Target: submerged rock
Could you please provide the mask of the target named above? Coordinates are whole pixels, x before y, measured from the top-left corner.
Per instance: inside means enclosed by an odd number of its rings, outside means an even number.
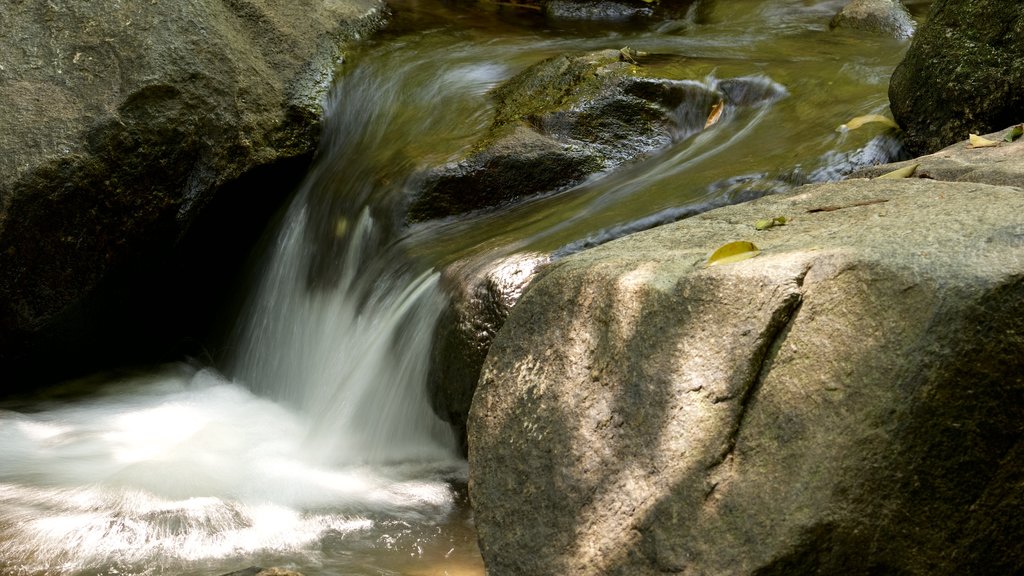
[[[543,3],[543,11],[547,16],[557,19],[605,21],[625,21],[643,18],[645,19],[654,16],[655,11],[652,5],[641,0],[629,1],[589,1],[567,0],[550,0]]]
[[[928,18],[917,32],[904,59],[894,71],[889,90],[890,105],[895,119],[904,128],[906,144],[915,155],[934,152],[966,138],[969,133],[987,133],[1024,120],[1024,92],[1020,88],[1024,83],[1024,3],[1013,0],[935,0]]]
[[[143,2],[117,3],[74,1],[6,3],[0,18],[0,230],[0,377],[5,383],[55,370],[74,373],[74,365],[112,352],[126,358],[124,350],[152,337],[174,339],[174,320],[204,306],[217,286],[228,283],[218,275],[227,262],[240,261],[255,229],[288,191],[287,170],[303,169],[319,137],[322,98],[346,43],[381,24],[376,0],[315,1],[191,0],[182,2]],[[220,220],[203,229],[201,218],[226,195],[232,195],[230,208],[220,204]],[[172,271],[180,247],[190,243],[195,261]]]
[[[642,158],[703,130],[713,110],[718,107],[723,115],[733,114],[737,107],[764,105],[785,96],[785,89],[765,78],[755,77],[703,82],[645,77],[637,62],[644,60],[642,55],[627,49],[601,51],[578,56],[559,56],[534,65],[505,83],[493,93],[496,104],[495,119],[488,133],[465,159],[427,172],[409,210],[410,222],[438,218],[495,206],[567,188],[596,173],[611,170],[627,162]]]
[[[561,260],[542,273],[512,311],[490,350],[468,420],[470,491],[488,575],[509,574],[1009,574],[1024,571],[1024,525],[1018,519],[1024,463],[1024,253],[1019,216],[1024,210],[1024,193],[1017,187],[911,180],[857,180],[807,186],[627,237]],[[754,242],[761,254],[738,262],[705,267],[708,253],[736,239]],[[785,215],[786,225],[756,232],[755,221]]]
[[[893,37],[899,39],[907,39],[913,35],[916,25],[910,14],[900,0],[850,0],[835,16],[830,23],[831,28],[844,28],[860,30]]]
[[[289,569],[278,567],[265,568],[257,567],[252,567],[225,574],[222,576],[304,576],[300,573]]]
[[[658,20],[686,18],[688,14],[705,11],[714,0],[662,0],[658,1],[640,0],[525,0],[507,4],[539,12],[548,20],[561,24],[569,22],[626,24],[633,23],[643,25]]]

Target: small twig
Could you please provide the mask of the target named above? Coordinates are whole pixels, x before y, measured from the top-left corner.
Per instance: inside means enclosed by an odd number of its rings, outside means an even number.
[[[875,199],[873,200],[868,200],[845,205],[836,205],[813,208],[806,210],[807,213],[827,212],[839,210],[847,208],[864,206],[888,202],[888,199]]]
[[[492,4],[499,6],[508,6],[516,8],[522,8],[539,11],[543,11],[541,6],[530,4],[524,4],[513,2],[502,1],[492,0]]]

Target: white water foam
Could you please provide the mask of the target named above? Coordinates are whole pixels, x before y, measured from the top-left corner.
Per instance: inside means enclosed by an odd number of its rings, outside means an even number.
[[[118,383],[105,394],[91,400],[48,406],[35,413],[0,411],[0,566],[25,573],[66,574],[90,567],[143,565],[156,572],[175,563],[272,551],[299,555],[326,534],[369,529],[381,515],[413,521],[440,521],[450,512],[454,499],[448,480],[465,474],[463,466],[451,458],[446,465],[360,466],[325,466],[309,445],[310,427],[305,415],[258,396],[212,371],[177,366],[157,374]]]

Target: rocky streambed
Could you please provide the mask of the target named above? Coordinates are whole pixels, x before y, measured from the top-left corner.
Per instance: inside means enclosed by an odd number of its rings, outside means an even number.
[[[539,5],[428,9],[399,2],[391,29],[367,41],[384,20],[376,4],[239,2],[88,8],[77,3],[17,4],[0,18],[1,38],[28,47],[0,51],[0,102],[16,111],[0,120],[4,162],[0,184],[0,367],[8,390],[124,361],[176,358],[210,323],[259,228],[290,190],[315,146],[319,155],[272,240],[267,268],[227,355],[252,357],[214,365],[230,373],[179,367],[109,385],[89,381],[69,395],[6,402],[0,432],[7,435],[0,565],[60,574],[81,570],[137,571],[280,564],[302,571],[481,569],[466,545],[475,526],[489,574],[989,574],[1021,571],[1019,507],[1024,279],[1020,143],[1007,135],[1020,118],[1021,7],[998,0],[910,2],[916,23],[896,1],[794,2]],[[62,510],[74,510],[81,527],[40,547],[37,531]],[[286,461],[302,490],[281,490],[281,473],[250,465],[249,449]],[[466,466],[426,403],[466,441],[471,519],[460,492]],[[889,97],[900,132],[882,122],[836,131],[840,123],[886,115],[885,88],[895,66]],[[145,451],[123,433],[142,423],[157,426]],[[339,69],[322,136],[318,98]],[[709,265],[709,254],[739,240],[736,257]],[[887,166],[904,141],[922,157]],[[965,132],[983,133],[998,146],[967,147]],[[215,465],[238,457],[250,473],[238,475]],[[224,533],[240,542],[233,553],[216,552]],[[180,416],[169,429],[156,416],[172,409]],[[920,22],[902,65],[908,26]],[[46,557],[59,558],[70,572],[44,567]],[[235,420],[248,412],[277,427]],[[111,552],[85,543],[102,533]]]

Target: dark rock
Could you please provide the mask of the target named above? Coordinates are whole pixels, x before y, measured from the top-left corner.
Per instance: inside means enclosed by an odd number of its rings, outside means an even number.
[[[722,102],[725,114],[732,114],[737,107],[762,105],[785,96],[784,88],[762,77],[728,79],[710,83],[642,77],[635,62],[643,62],[644,56],[624,49],[600,51],[580,56],[559,56],[534,65],[505,83],[493,93],[496,104],[495,119],[488,133],[465,159],[428,172],[411,204],[408,219],[414,222],[487,208],[567,188],[596,173],[612,170],[624,163],[644,157],[703,130],[713,106]]]
[[[900,0],[851,0],[835,16],[830,23],[831,28],[842,28],[866,31],[871,33],[889,36],[899,39],[908,39],[913,35],[916,24],[908,11]]]
[[[250,567],[232,572],[230,573],[224,574],[221,576],[256,576],[264,569],[260,567]]]
[[[444,269],[442,280],[450,297],[449,304],[438,323],[435,346],[428,376],[428,388],[434,412],[452,425],[458,437],[464,442],[468,413],[486,355],[493,339],[511,310],[535,276],[549,261],[548,257],[540,254],[528,253],[508,256],[495,260],[469,260],[459,262]]]
[[[0,165],[0,376],[10,386],[26,378],[64,377],[85,368],[77,361],[126,345],[138,344],[164,330],[155,323],[145,327],[147,310],[124,307],[125,296],[139,305],[145,300],[156,318],[169,309],[186,314],[191,306],[204,306],[210,296],[201,279],[159,273],[161,267],[183,263],[179,247],[206,243],[190,255],[207,259],[192,272],[243,260],[242,253],[223,250],[237,243],[224,237],[258,228],[247,216],[265,217],[288,192],[270,186],[288,182],[305,164],[319,138],[320,102],[345,44],[381,23],[376,3],[370,0],[276,2],[271,0],[105,3],[62,0],[44,3],[9,2],[0,15]],[[242,202],[203,239],[195,235],[209,209],[226,192]],[[168,281],[176,286],[150,295],[136,293]]]
[[[641,0],[630,2],[601,1],[551,0],[544,3],[544,11],[547,16],[557,19],[605,21],[625,21],[655,16],[655,10],[649,3],[645,3]]]
[[[890,105],[895,119],[904,128],[907,147],[916,155],[934,152],[966,138],[969,133],[986,133],[1024,121],[1024,92],[1018,88],[1024,84],[1024,4],[1015,0],[935,0],[928,18],[916,33],[906,56],[894,72],[889,89]]]
[[[302,576],[301,573],[289,569],[278,567],[267,568],[255,567],[248,568],[221,575],[224,576]]]
[[[707,10],[713,0],[663,0],[657,1],[635,0],[538,0],[534,1],[529,0],[519,3],[535,6],[543,15],[548,22],[560,25],[574,22],[588,24],[612,23],[620,27],[625,24],[649,25],[651,22],[672,19],[684,19],[690,13]]]
[[[490,349],[468,419],[470,490],[487,574],[730,574],[734,575],[843,574],[985,575],[1022,573],[1024,525],[1016,511],[1022,500],[1024,422],[1024,242],[1019,241],[1024,198],[1020,188],[914,179],[858,180],[807,186],[639,233],[560,260],[542,273],[512,311]],[[706,256],[724,243],[744,239],[754,241],[762,253],[744,261],[705,267]],[[756,232],[755,221],[786,215],[787,225]]]

